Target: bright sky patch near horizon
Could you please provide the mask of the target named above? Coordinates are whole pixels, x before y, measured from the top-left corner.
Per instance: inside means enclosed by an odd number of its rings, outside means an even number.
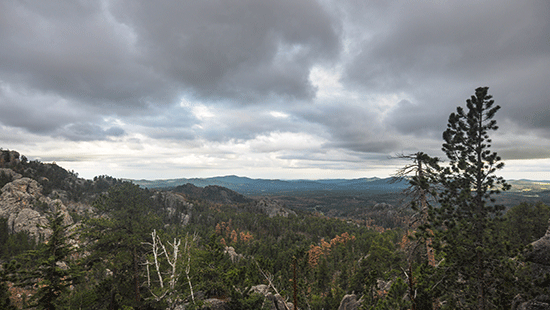
[[[119,178],[158,179],[237,175],[258,178],[302,179],[387,177],[406,163],[388,157],[420,151],[442,157],[441,144],[448,116],[481,86],[487,86],[501,108],[496,116],[500,129],[492,134],[493,147],[507,164],[498,174],[510,179],[550,180],[550,1],[385,1],[378,3],[343,0],[305,0],[169,1],[121,0],[83,1],[1,1],[0,11],[0,148],[16,150],[30,159],[56,163],[87,178],[105,174]]]

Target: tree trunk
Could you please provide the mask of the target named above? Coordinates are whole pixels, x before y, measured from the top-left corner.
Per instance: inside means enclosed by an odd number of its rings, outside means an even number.
[[[136,305],[139,305],[140,301],[139,283],[138,270],[137,253],[135,245],[133,248],[133,258],[134,280],[135,297]]]

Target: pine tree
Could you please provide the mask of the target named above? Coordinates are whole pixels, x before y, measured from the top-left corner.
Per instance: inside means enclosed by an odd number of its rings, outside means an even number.
[[[11,303],[9,288],[7,283],[9,278],[7,268],[8,270],[8,265],[9,264],[5,263],[0,270],[0,309],[9,310],[14,310],[17,308]]]
[[[145,261],[144,256],[149,250],[146,243],[150,238],[151,231],[158,228],[160,221],[152,209],[152,201],[148,192],[131,183],[127,182],[110,189],[107,195],[103,196],[95,202],[95,206],[102,216],[88,221],[89,226],[87,235],[92,241],[90,248],[92,254],[89,258],[90,264],[103,262],[105,268],[112,272],[112,276],[106,276],[98,287],[102,291],[96,295],[105,300],[98,300],[105,308],[114,309],[122,305],[130,305],[139,308],[143,303],[144,296],[141,287],[141,276],[146,273],[142,271]]]
[[[444,143],[442,149],[449,160],[449,164],[440,174],[442,190],[439,196],[440,207],[433,215],[432,219],[439,230],[439,240],[438,249],[444,252],[445,260],[444,265],[446,269],[444,281],[447,287],[447,306],[464,309],[493,309],[503,307],[504,301],[500,300],[499,286],[502,282],[502,277],[508,274],[504,271],[507,254],[497,233],[495,228],[503,207],[494,203],[494,195],[510,188],[503,178],[494,174],[505,165],[497,153],[490,150],[491,144],[489,133],[498,129],[494,117],[500,106],[495,106],[487,87],[476,88],[475,95],[467,100],[467,111],[460,107],[449,118],[447,128],[443,135]]]
[[[43,245],[34,253],[38,261],[38,268],[32,274],[40,280],[36,283],[37,291],[33,298],[38,309],[44,309],[53,310],[58,308],[57,302],[61,295],[67,292],[69,287],[73,281],[73,277],[67,265],[68,258],[72,251],[72,247],[67,242],[66,230],[68,226],[63,225],[64,215],[60,212],[56,212],[53,216],[49,218],[52,234],[45,245]]]

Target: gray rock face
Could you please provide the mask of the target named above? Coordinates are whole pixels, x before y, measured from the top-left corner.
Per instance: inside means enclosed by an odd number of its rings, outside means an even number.
[[[232,246],[226,246],[224,250],[224,253],[229,255],[231,260],[233,263],[238,262],[241,258],[242,260],[243,256],[242,254],[238,254]]]
[[[40,185],[35,181],[29,178],[18,178],[7,184],[1,189],[0,202],[0,217],[8,219],[8,224],[14,233],[23,231],[27,231],[37,239],[41,234],[46,238],[51,235],[51,230],[40,226],[48,225],[48,221],[45,212],[53,212],[57,210],[61,211],[65,216],[64,225],[71,225],[73,221],[67,210],[66,206],[59,199],[53,200],[42,195]]]
[[[542,279],[548,274],[550,274],[550,225],[545,235],[538,240],[534,241],[531,245],[532,248],[525,254],[525,260],[532,263],[531,272],[533,279]],[[511,310],[550,310],[550,296],[544,295],[540,295],[534,299],[524,302],[520,297],[515,300]]]
[[[296,215],[297,214],[293,211],[285,208],[278,202],[270,199],[262,198],[257,202],[256,206],[260,209],[271,218],[277,216],[287,217],[292,214],[292,215]]]
[[[547,232],[547,234],[538,240],[531,243],[532,249],[529,253],[526,253],[526,260],[541,265],[550,266],[550,236]]]
[[[545,235],[538,240],[531,243],[531,247],[524,255],[526,261],[531,263],[531,273],[534,279],[542,279],[546,274],[550,274],[550,233],[548,230]]]
[[[257,293],[265,296],[266,295],[268,294],[269,290],[269,286],[264,284],[259,284],[261,285],[258,285],[251,287],[251,291],[255,293]]]
[[[286,302],[282,296],[278,294],[274,294],[269,291],[269,285],[262,284],[251,287],[251,291],[263,295],[266,299],[266,303],[269,307],[269,309],[274,310],[285,310],[287,309],[294,310],[294,304],[291,302]]]
[[[360,299],[358,302],[357,297],[355,294],[348,294],[343,297],[343,298],[338,309],[339,310],[356,310],[360,309],[361,303]]]
[[[287,309],[294,310],[294,306],[293,303],[288,302],[288,303],[284,300],[282,296],[278,294],[273,295],[272,293],[268,293],[265,298],[269,301],[270,301],[269,305],[271,310],[285,310]]]
[[[185,226],[189,223],[191,217],[191,213],[194,206],[183,197],[181,195],[171,192],[165,192],[163,197],[166,209],[170,218],[176,216],[180,216],[180,225]],[[182,206],[184,210],[184,214],[178,214],[177,210],[182,210]],[[152,199],[158,199],[158,194],[154,194]]]
[[[205,310],[228,310],[230,309],[226,302],[222,300],[214,298],[210,298],[212,299],[206,299],[204,302],[204,306],[200,309]]]

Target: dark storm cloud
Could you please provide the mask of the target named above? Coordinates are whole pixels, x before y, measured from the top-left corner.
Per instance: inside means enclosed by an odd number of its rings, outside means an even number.
[[[500,5],[488,2],[453,1],[442,4],[425,1],[418,2],[401,2],[382,14],[387,13],[388,23],[363,43],[361,51],[351,63],[347,72],[350,78],[364,85],[392,91],[403,89],[409,90],[422,82],[426,82],[432,79],[438,80],[442,75],[450,83],[453,79],[482,80],[498,74],[507,73],[519,64],[530,65],[542,56],[547,58],[549,49],[548,35],[550,31],[549,4],[545,2],[515,3],[507,3]]]
[[[543,86],[550,78],[550,4],[544,0],[524,3],[510,2],[449,1],[443,2],[422,1],[418,2],[399,2],[376,10],[388,20],[377,29],[370,29],[372,34],[360,44],[361,49],[349,63],[345,72],[345,79],[356,87],[383,92],[406,92],[414,101],[416,108],[406,105],[399,105],[387,120],[402,132],[420,132],[438,127],[434,119],[446,119],[456,106],[463,105],[478,86],[488,86],[497,103],[503,107],[498,117],[511,119],[522,126],[550,128],[549,117],[550,88]]]
[[[154,72],[154,70],[136,61],[137,52],[134,47],[132,31],[109,17],[109,13],[99,6],[100,2],[58,2],[54,4],[47,2],[37,2],[29,3],[10,1],[4,1],[0,6],[0,41],[4,42],[0,54],[0,79],[6,84],[26,88],[30,91],[53,93],[66,99],[100,106],[107,113],[120,112],[143,107],[152,101],[167,100],[174,96],[174,84]]]
[[[97,116],[122,116],[152,113],[155,106],[173,106],[184,92],[205,100],[225,100],[231,98],[242,104],[272,98],[313,98],[315,89],[309,80],[309,72],[314,63],[335,61],[340,49],[339,24],[314,0],[288,1],[241,1],[229,2],[211,1],[89,1],[27,2],[3,1],[0,5],[0,84],[10,88],[20,88],[29,93],[58,97],[69,102],[64,114],[72,114],[78,105],[94,106]],[[21,119],[4,117],[3,124],[46,133],[62,125],[47,121],[34,121],[31,114],[27,121]],[[16,110],[30,102],[12,102],[11,106]],[[16,113],[29,116],[27,112],[40,107],[32,106]],[[76,117],[63,123],[77,123],[80,118]],[[85,134],[82,139],[87,140],[91,137]]]
[[[136,47],[142,52],[143,62],[148,63],[170,79],[179,83],[202,98],[218,98],[231,97],[249,100],[259,99],[267,95],[280,95],[301,98],[312,98],[314,90],[308,79],[310,66],[316,62],[334,58],[339,51],[338,25],[318,3],[312,0],[290,1],[265,1],[243,0],[229,2],[208,0],[179,2],[120,1],[114,7],[113,12],[115,16],[134,30],[137,37]]]
[[[46,93],[33,93],[20,87],[15,89],[0,82],[0,123],[9,126],[23,128],[33,133],[51,134],[60,128],[69,124],[77,119],[91,121],[97,121],[97,117],[85,109],[58,96]]]

